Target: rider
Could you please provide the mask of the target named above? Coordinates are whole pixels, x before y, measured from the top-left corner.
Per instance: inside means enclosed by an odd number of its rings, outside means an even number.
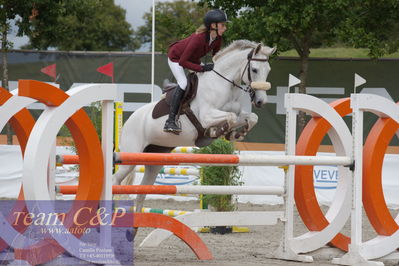
[[[213,64],[209,64],[201,65],[200,59],[212,50],[212,55],[214,55],[220,50],[222,42],[222,36],[226,29],[227,17],[225,13],[222,10],[216,9],[207,12],[204,18],[204,25],[198,28],[195,33],[184,39],[171,44],[168,51],[168,64],[176,80],[178,85],[174,93],[170,106],[169,116],[165,124],[164,129],[165,132],[170,132],[178,135],[182,130],[177,123],[176,117],[180,107],[180,103],[185,91],[187,84],[187,79],[184,70],[186,68],[196,72],[200,72],[211,71],[213,68]]]

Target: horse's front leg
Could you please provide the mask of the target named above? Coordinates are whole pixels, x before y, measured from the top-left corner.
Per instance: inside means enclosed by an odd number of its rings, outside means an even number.
[[[231,112],[227,112],[215,109],[209,109],[203,116],[199,116],[201,117],[201,122],[202,126],[206,129],[206,135],[213,138],[219,137],[220,135],[224,135],[227,131],[231,129],[233,125],[237,122],[237,116],[235,113]]]
[[[252,128],[256,125],[258,120],[258,116],[254,113],[250,113],[242,112],[239,116],[237,120],[237,122],[232,128],[226,135],[226,139],[230,140],[231,141],[240,141],[244,139],[244,138]]]

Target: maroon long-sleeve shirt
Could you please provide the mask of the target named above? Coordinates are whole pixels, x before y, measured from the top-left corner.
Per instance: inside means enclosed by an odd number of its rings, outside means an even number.
[[[168,51],[168,57],[171,61],[179,63],[182,67],[195,71],[199,72],[203,71],[200,59],[212,50],[212,55],[214,55],[221,49],[222,39],[219,35],[210,45],[209,43],[209,32],[195,33],[184,39],[171,44]]]

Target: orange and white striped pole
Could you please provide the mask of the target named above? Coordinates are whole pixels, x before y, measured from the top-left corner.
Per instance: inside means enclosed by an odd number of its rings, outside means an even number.
[[[112,188],[112,193],[115,194],[203,194],[224,195],[228,194],[233,195],[280,195],[284,194],[284,187],[280,186],[194,186],[186,185],[182,186],[168,185],[114,185]],[[56,193],[67,194],[76,194],[78,187],[73,185],[67,186],[56,186]]]
[[[210,165],[229,166],[233,165],[250,166],[268,166],[291,165],[352,165],[352,158],[345,156],[306,156],[284,155],[251,155],[247,154],[243,155],[219,154],[188,154],[166,153],[127,153],[122,152],[118,153],[114,153],[114,163],[121,165],[194,165]],[[62,164],[79,164],[79,157],[76,155],[59,155],[57,158],[57,163]]]

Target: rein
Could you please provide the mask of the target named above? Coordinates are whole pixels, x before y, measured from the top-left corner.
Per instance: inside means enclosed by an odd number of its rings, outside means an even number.
[[[239,88],[245,92],[247,92],[250,90],[247,86],[247,88],[243,88],[243,87],[235,83],[235,82],[228,79],[224,76],[215,70],[211,70],[214,72],[222,78],[230,83],[234,86]]]
[[[241,80],[242,82],[246,69],[247,71],[248,79],[250,84],[245,87],[247,88],[244,88],[240,85],[236,84],[235,82],[230,80],[215,70],[211,70],[225,80],[232,84],[233,86],[238,88],[245,92],[248,92],[250,95],[252,101],[255,95],[255,90],[251,87],[252,79],[250,71],[251,69],[250,62],[252,61],[256,61],[267,62],[268,60],[269,59],[264,59],[252,58],[255,50],[255,48],[253,48],[249,53],[247,56],[247,63],[245,67],[241,76]]]

